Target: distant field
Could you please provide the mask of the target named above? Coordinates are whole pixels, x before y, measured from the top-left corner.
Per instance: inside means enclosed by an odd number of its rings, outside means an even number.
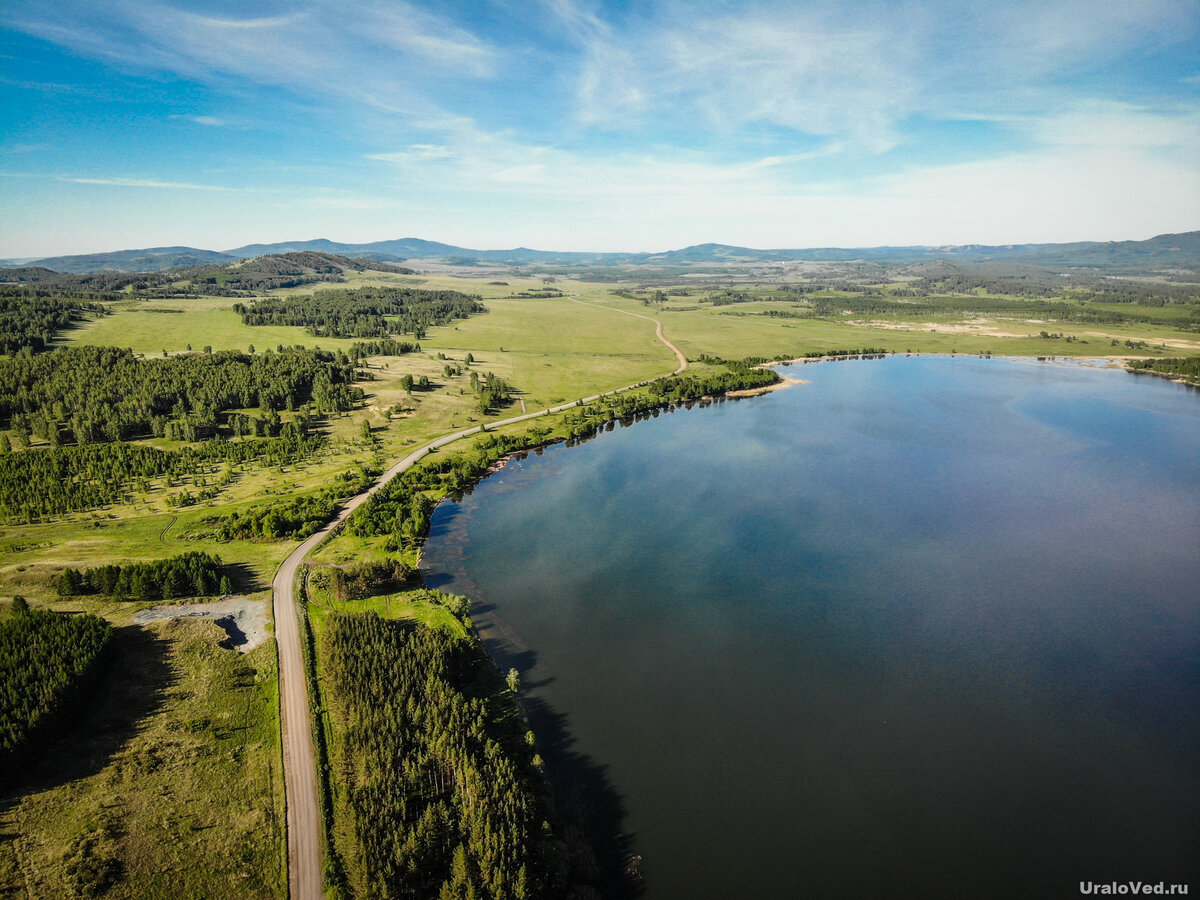
[[[201,298],[139,301],[124,301],[112,305],[115,314],[95,320],[89,325],[69,333],[70,340],[82,344],[124,347],[149,355],[160,355],[164,349],[170,352],[185,352],[189,345],[196,352],[209,345],[215,350],[246,350],[253,345],[258,351],[282,345],[319,346],[326,349],[348,348],[352,340],[317,338],[298,327],[280,326],[246,327],[231,307],[236,301],[226,298]]]
[[[778,318],[761,315],[768,310],[791,312],[807,317],[807,310],[789,303],[752,302],[718,306],[697,303],[697,298],[672,298],[666,305],[647,308],[638,301],[611,295],[600,302],[631,311],[654,315],[662,321],[665,331],[690,359],[705,354],[729,357],[794,355],[827,350],[873,347],[903,352],[950,353],[986,353],[1022,356],[1095,356],[1152,355],[1156,352],[1200,352],[1200,335],[1188,334],[1164,324],[1105,325],[1022,320],[1007,316],[958,316],[918,314],[906,319],[899,311],[889,314],[884,327],[870,322],[870,317],[810,318]],[[1148,343],[1149,347],[1136,350],[1110,344],[1114,338],[1121,344],[1127,338]],[[1044,339],[1037,336],[1041,330],[1073,336],[1078,340]]]

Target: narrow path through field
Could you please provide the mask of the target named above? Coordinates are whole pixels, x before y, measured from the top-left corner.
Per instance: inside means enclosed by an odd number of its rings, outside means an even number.
[[[435,450],[460,439],[484,431],[482,425],[441,436],[415,450],[392,466],[366,491],[347,501],[333,520],[298,546],[280,566],[273,581],[275,633],[278,647],[280,705],[288,845],[289,892],[291,900],[323,900],[322,877],[322,821],[319,803],[313,733],[296,604],[296,581],[303,559],[326,539],[361,505],[398,475]],[[489,427],[502,426],[527,420],[649,384],[650,379],[621,388],[596,394],[572,402],[490,423]],[[582,305],[596,306],[650,321],[656,325],[656,337],[675,354],[680,364],[673,374],[684,372],[688,360],[664,335],[659,320],[615,308],[574,300]]]
[[[169,530],[173,527],[176,522],[178,517],[172,514],[169,519],[169,520],[160,533],[159,538],[161,543],[167,546],[170,546],[166,536]]]
[[[570,298],[574,302],[582,305],[596,307],[605,309],[653,322],[656,327],[656,338],[659,340],[673,352],[681,365],[672,374],[680,374],[687,369],[688,364],[685,356],[675,345],[665,338],[661,322],[653,317],[631,312],[602,304],[585,302],[575,298]]]

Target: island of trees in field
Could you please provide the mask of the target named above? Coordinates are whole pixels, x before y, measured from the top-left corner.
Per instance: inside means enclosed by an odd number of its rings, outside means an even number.
[[[56,592],[62,596],[97,594],[122,600],[153,601],[226,594],[232,591],[231,582],[219,558],[199,551],[192,552],[152,562],[103,565],[81,571],[70,567],[65,568],[56,581]]]
[[[295,347],[255,354],[233,351],[188,354],[164,358],[138,359],[131,351],[107,347],[69,346],[50,353],[0,360],[0,422],[7,422],[19,442],[35,434],[54,446],[65,443],[85,444],[155,436],[194,441],[215,436],[221,424],[218,415],[229,410],[258,409],[265,413],[293,410],[308,402],[314,415],[345,411],[362,399],[362,391],[351,386],[357,375],[353,362],[345,354]],[[245,418],[230,420],[230,429],[248,427]]]
[[[420,341],[428,328],[487,311],[480,298],[455,291],[434,291],[403,287],[364,287],[356,290],[325,289],[308,296],[273,297],[233,306],[245,324],[252,326],[279,325],[304,327],[313,335],[325,337],[386,338],[393,334],[412,334]]]
[[[0,423],[8,423],[18,450],[24,448],[36,435],[51,446],[13,452],[7,436],[0,436],[0,518],[26,522],[115,502],[134,486],[145,489],[152,478],[202,474],[214,482],[202,490],[215,491],[232,477],[230,466],[253,462],[278,465],[307,457],[324,444],[323,436],[307,433],[311,418],[347,410],[362,400],[362,390],[352,385],[358,374],[353,361],[344,354],[295,347],[255,354],[228,351],[139,360],[131,351],[97,347],[63,347],[47,353],[0,360]],[[170,452],[130,441],[153,435],[191,443]]]
[[[51,347],[59,334],[88,321],[89,317],[106,315],[110,311],[104,304],[54,298],[35,298],[19,296],[4,296],[0,293],[0,354],[12,356],[24,350],[39,353]]]

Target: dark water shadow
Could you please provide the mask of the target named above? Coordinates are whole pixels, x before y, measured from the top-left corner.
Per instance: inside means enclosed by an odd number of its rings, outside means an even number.
[[[3,793],[0,808],[8,808],[24,795],[51,789],[101,772],[138,732],[141,721],[162,708],[167,690],[176,682],[167,659],[170,641],[157,637],[149,630],[136,626],[126,626],[114,630],[108,669],[68,721],[61,723],[40,751],[18,773]]]
[[[570,897],[602,897],[618,900],[640,897],[644,891],[634,837],[624,829],[627,812],[624,800],[609,778],[608,768],[579,748],[566,716],[532,693],[555,680],[554,674],[538,669],[538,653],[508,633],[504,620],[492,619],[483,626],[480,638],[492,662],[501,673],[515,668],[521,677],[521,706],[529,725],[537,737],[537,750],[544,759],[557,822],[555,830],[566,846],[570,867]]]
[[[450,586],[455,584],[455,578],[448,574],[427,572],[423,571],[422,574],[424,586],[431,589],[440,590],[447,590]],[[490,609],[495,607],[484,604],[476,604],[472,603],[471,613],[477,613],[485,608]]]
[[[456,502],[442,502],[437,516],[431,521],[429,533],[426,540],[431,540],[439,538],[443,538],[455,528],[455,519],[461,515],[461,509]],[[430,587],[436,586],[430,583]]]
[[[635,852],[635,836],[625,830],[626,808],[624,800],[609,778],[608,768],[580,749],[570,729],[568,718],[537,697],[523,700],[523,705],[543,757],[554,800],[559,835],[567,847],[572,888],[588,887],[601,896],[621,900],[643,896],[644,885],[638,869],[640,861]]]

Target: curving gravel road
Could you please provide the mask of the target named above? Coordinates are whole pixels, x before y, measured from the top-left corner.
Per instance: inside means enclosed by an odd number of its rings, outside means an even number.
[[[304,558],[327,538],[362,504],[399,474],[436,449],[484,430],[481,425],[442,436],[410,453],[386,471],[371,488],[347,501],[333,520],[298,546],[282,563],[273,581],[275,633],[278,647],[280,699],[288,845],[289,892],[291,900],[323,900],[322,875],[322,823],[318,794],[312,723],[295,600],[297,575]],[[663,335],[661,322],[651,317],[597,304],[584,304],[597,306],[656,323],[656,337],[674,353],[681,364],[672,374],[680,374],[688,367],[685,355]],[[574,407],[579,400],[488,424],[492,428],[523,421]],[[581,398],[584,404],[651,383],[649,379],[626,387]]]

